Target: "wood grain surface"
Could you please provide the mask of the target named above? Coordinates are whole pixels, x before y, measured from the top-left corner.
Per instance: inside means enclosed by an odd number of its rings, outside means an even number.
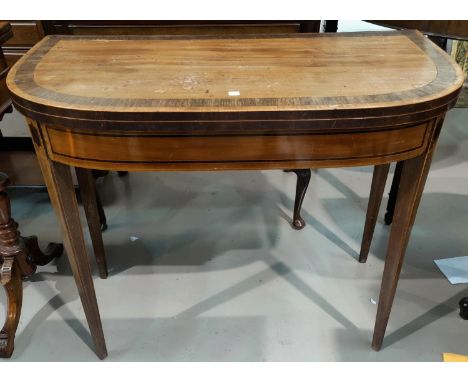
[[[77,118],[102,121],[137,120],[155,121],[155,114],[167,113],[170,120],[177,116],[190,119],[190,112],[197,113],[197,120],[202,112],[205,119],[241,119],[278,118],[277,112],[292,112],[295,119],[321,117],[331,110],[335,119],[341,116],[366,117],[377,112],[378,116],[429,110],[449,104],[457,95],[463,79],[460,69],[448,56],[418,32],[413,31],[395,32],[261,36],[124,36],[88,37],[62,36],[47,36],[13,67],[6,81],[16,104],[23,113],[37,120],[48,121],[59,118],[62,125],[67,125],[67,119]]]
[[[252,40],[230,39],[184,39],[123,40],[93,39],[88,40],[62,39],[54,44],[35,67],[34,81],[41,88],[71,96],[89,98],[89,107],[100,107],[92,104],[94,99],[108,101],[105,107],[122,107],[124,111],[136,108],[148,109],[147,100],[195,100],[208,106],[207,100],[228,98],[230,92],[236,91],[240,94],[233,100],[249,98],[269,99],[274,98],[286,103],[287,99],[304,97],[325,98],[342,96],[351,97],[392,93],[398,93],[423,87],[433,82],[437,75],[436,66],[422,50],[414,49],[414,43],[405,36],[372,36],[362,39],[355,38],[353,44],[349,44],[350,36],[334,38],[259,38]],[[398,46],[398,54],[389,57],[378,52],[393,49]],[[172,107],[169,103],[154,102],[156,107]],[[363,61],[372,68],[371,72],[362,70]],[[134,101],[136,106],[128,106],[123,103],[128,100]],[[364,50],[367,54],[361,55],[352,54],[357,50]]]

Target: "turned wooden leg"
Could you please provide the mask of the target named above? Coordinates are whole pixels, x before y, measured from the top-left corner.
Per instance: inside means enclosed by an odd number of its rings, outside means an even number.
[[[4,174],[0,172],[0,261],[1,265],[0,272],[0,282],[6,292],[8,303],[6,321],[0,333],[0,357],[10,357],[14,349],[14,339],[20,316],[22,300],[22,282],[21,273],[17,259],[20,256],[25,257],[25,247],[20,237],[16,222],[11,217],[11,208],[9,199],[5,189],[9,183],[8,177]],[[35,268],[28,267],[28,271],[33,272]],[[29,265],[25,262],[25,266]]]
[[[306,223],[301,216],[301,209],[302,205],[309,183],[311,176],[311,169],[294,169],[292,170],[285,170],[285,172],[293,172],[297,175],[296,192],[295,198],[292,227],[299,230],[305,227]]]
[[[443,119],[440,119],[435,129],[433,142],[427,152],[415,158],[410,159],[403,162],[399,190],[395,208],[395,212],[390,234],[381,286],[372,344],[372,348],[378,351],[381,347],[393,302],[406,249],[410,235],[429,170],[435,143],[441,128]]]
[[[389,194],[389,198],[387,204],[386,212],[384,218],[385,224],[388,225],[392,224],[396,202],[398,195],[400,181],[403,163],[403,162],[399,161],[401,162],[397,162],[394,173],[391,188]]]
[[[0,357],[5,358],[11,357],[14,349],[14,342],[16,331],[19,321],[21,311],[23,291],[21,272],[17,263],[13,261],[10,273],[10,280],[4,284],[2,283],[7,296],[7,314],[5,323],[0,333]]]
[[[373,235],[384,190],[389,170],[390,164],[386,164],[382,165],[374,166],[374,170],[366,218],[359,259],[359,262],[365,263],[367,259]]]
[[[95,180],[91,170],[80,168],[75,168],[81,194],[81,197],[87,220],[96,260],[99,272],[101,278],[105,279],[108,275],[105,253],[102,237],[99,207],[100,202],[97,192],[96,193]]]
[[[33,140],[37,156],[53,207],[61,227],[66,251],[81,300],[94,343],[98,357],[102,359],[107,356],[107,352],[103,330],[96,298],[89,260],[87,254],[80,219],[77,201],[72,181],[70,167],[51,161],[48,157],[43,143],[40,139],[41,135],[39,131],[40,126],[34,121],[28,120],[32,135],[37,138]]]
[[[6,292],[8,302],[7,309],[7,316],[6,321],[0,333],[0,357],[10,357],[14,349],[14,339],[21,312],[22,300],[22,279],[31,275],[35,272],[37,264],[44,265],[62,253],[63,247],[61,244],[50,243],[45,254],[41,252],[38,246],[37,238],[33,236],[26,238],[21,237],[18,229],[18,225],[11,216],[11,207],[9,198],[5,188],[9,185],[9,180],[6,174],[0,173],[0,280]]]

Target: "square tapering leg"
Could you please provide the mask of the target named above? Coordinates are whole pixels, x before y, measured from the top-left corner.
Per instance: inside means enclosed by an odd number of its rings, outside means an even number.
[[[400,182],[393,220],[388,245],[387,252],[381,286],[372,344],[373,350],[380,350],[391,310],[407,246],[425,184],[428,175],[433,153],[443,121],[441,117],[434,125],[431,144],[427,151],[421,155],[403,162]]]
[[[89,260],[87,255],[76,197],[72,180],[70,167],[51,161],[47,156],[38,126],[35,122],[29,121],[31,131],[37,156],[53,207],[58,219],[63,235],[64,244],[86,317],[96,349],[96,353],[101,360],[107,356],[107,352],[103,330],[96,298]]]

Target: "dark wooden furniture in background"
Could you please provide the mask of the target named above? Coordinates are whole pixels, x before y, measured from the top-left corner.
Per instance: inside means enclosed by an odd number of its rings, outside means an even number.
[[[13,36],[2,48],[9,66],[17,62],[26,52],[46,35],[60,34],[81,35],[174,35],[187,34],[191,35],[210,34],[253,34],[302,33],[316,33],[320,31],[320,20],[304,20],[300,21],[292,20],[258,20],[245,20],[241,21],[231,20],[210,21],[196,20],[145,20],[50,20],[44,21],[34,20],[10,21]]]
[[[42,23],[41,21],[19,20],[15,21],[8,21],[10,22],[13,35],[11,39],[2,46],[2,50],[10,67],[19,60],[27,51],[44,37],[44,33]]]
[[[49,36],[29,52],[25,60],[10,71],[7,81],[16,108],[27,117],[35,148],[54,208],[62,229],[67,254],[99,358],[105,358],[107,352],[75,195],[71,180],[71,167],[79,168],[89,178],[91,170],[165,171],[292,169],[370,165],[385,165],[391,162],[404,161],[394,221],[390,235],[372,345],[376,351],[381,347],[410,233],[445,113],[455,104],[463,82],[463,75],[457,64],[420,33],[411,32],[314,34],[274,36],[180,37],[69,37]]]
[[[416,29],[428,36],[438,37],[451,39],[466,40],[468,36],[468,22],[465,20],[365,20],[368,22],[394,29]]]
[[[55,21],[42,21],[42,25],[46,34],[95,35],[201,35],[256,34],[301,33],[317,33],[320,29],[320,20],[147,20],[143,21],[133,20],[59,20]]]
[[[9,68],[4,56],[0,49],[0,121],[2,120],[4,113],[12,111],[10,96],[8,90],[6,86],[6,78]],[[10,24],[7,22],[0,22],[0,47],[13,36]]]
[[[324,32],[330,33],[334,33],[337,32],[338,28],[338,20],[328,20],[324,21]]]

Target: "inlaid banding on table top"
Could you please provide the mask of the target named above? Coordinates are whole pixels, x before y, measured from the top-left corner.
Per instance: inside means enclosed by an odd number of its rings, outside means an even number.
[[[160,134],[182,134],[186,135],[213,134],[234,134],[238,133],[247,134],[272,134],[285,133],[289,134],[319,131],[327,128],[331,132],[349,131],[350,129],[363,131],[387,129],[391,129],[396,126],[411,126],[425,121],[444,113],[456,104],[456,97],[449,102],[437,108],[404,114],[392,115],[380,110],[371,110],[368,117],[364,118],[355,117],[354,113],[334,119],[326,112],[315,118],[302,112],[278,112],[273,114],[266,112],[239,113],[236,117],[222,113],[182,113],[175,116],[171,113],[139,114],[110,113],[105,120],[98,120],[75,118],[67,113],[61,116],[57,116],[35,112],[18,104],[14,105],[21,113],[39,121],[44,121],[50,126],[63,126],[63,129],[72,128],[76,131],[87,131],[103,133],[108,131],[112,134],[117,131],[132,134],[152,132]]]
[[[455,97],[463,80],[460,69],[449,60],[444,53],[418,32],[410,31],[299,35],[253,36],[244,37],[119,36],[99,37],[51,36],[45,39],[34,48],[13,68],[8,77],[8,85],[14,96],[14,102],[37,112],[61,113],[69,110],[72,117],[96,113],[206,112],[297,111],[334,111],[356,109],[392,108],[420,105],[419,110],[439,106]],[[226,67],[226,57],[232,58],[232,48],[241,54],[233,66],[240,66],[240,80],[249,82],[245,91],[241,88],[239,97],[222,97],[218,95],[220,86],[228,93],[236,82],[223,81],[221,70],[212,78],[208,75],[193,76],[194,70],[202,72]],[[173,89],[167,95],[164,90],[145,85],[153,85],[153,78],[159,79]],[[193,87],[206,90],[202,98],[189,98]],[[368,87],[366,94],[354,95],[360,86]],[[354,55],[344,56],[337,48],[348,49]],[[393,67],[386,63],[391,58],[402,66]],[[152,98],[139,98],[152,91],[156,93]],[[388,90],[394,87],[396,91],[379,92],[379,86]],[[259,63],[258,58],[268,58],[274,61]],[[207,61],[197,57],[205,53],[209,56]],[[387,66],[388,72],[380,70],[378,65]],[[135,98],[123,97],[134,91]],[[274,76],[268,77],[267,71],[276,71]],[[386,55],[385,50],[391,46],[394,50]],[[339,75],[343,75],[343,81],[336,80]],[[254,41],[250,48],[242,47]],[[202,47],[216,49],[214,53]],[[113,83],[120,83],[121,87],[113,87]],[[85,57],[83,64],[75,63]],[[109,89],[102,90],[107,81]],[[334,89],[326,89],[333,82]],[[187,73],[179,74],[184,67]],[[263,96],[276,93],[275,97]],[[350,62],[345,66],[346,56]],[[111,52],[120,46],[120,51]],[[257,97],[248,97],[249,92]],[[184,83],[183,78],[192,80]],[[308,92],[316,95],[305,96]],[[182,94],[186,97],[173,97]],[[347,78],[347,71],[352,74]]]

